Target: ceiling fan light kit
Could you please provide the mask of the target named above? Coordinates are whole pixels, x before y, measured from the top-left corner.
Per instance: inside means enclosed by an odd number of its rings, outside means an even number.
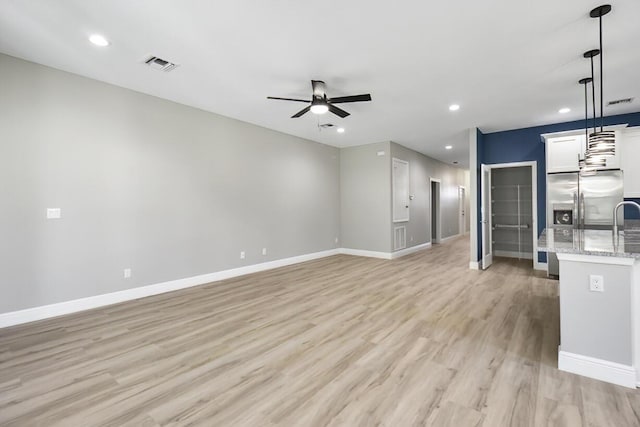
[[[315,114],[321,115],[330,112],[342,118],[349,116],[351,114],[333,104],[371,101],[371,94],[365,94],[359,95],[328,98],[326,94],[326,86],[324,82],[319,80],[311,80],[312,90],[312,99],[308,100],[291,98],[275,97],[268,96],[267,99],[280,100],[309,103],[309,105],[292,116],[291,118],[298,118],[310,111]]]

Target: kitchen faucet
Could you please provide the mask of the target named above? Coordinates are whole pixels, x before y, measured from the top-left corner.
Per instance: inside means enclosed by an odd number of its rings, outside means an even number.
[[[614,237],[618,237],[618,220],[617,216],[619,207],[623,206],[624,205],[628,205],[635,206],[638,210],[640,213],[640,204],[637,203],[632,201],[623,201],[619,203],[618,203],[614,209],[613,214],[613,219],[614,223],[613,228],[613,233]]]

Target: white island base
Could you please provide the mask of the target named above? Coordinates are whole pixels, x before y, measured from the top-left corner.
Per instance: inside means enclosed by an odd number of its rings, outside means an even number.
[[[602,255],[567,253],[557,253],[560,267],[560,344],[558,356],[558,369],[565,371],[632,388],[636,388],[640,383],[640,281],[640,260],[635,257],[620,257],[613,255]],[[600,288],[593,280],[601,280]]]

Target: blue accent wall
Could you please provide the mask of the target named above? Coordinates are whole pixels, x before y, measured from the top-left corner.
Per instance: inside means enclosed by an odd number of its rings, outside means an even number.
[[[584,129],[584,120],[575,121],[485,134],[478,131],[477,163],[476,168],[478,183],[477,208],[479,214],[481,209],[480,192],[480,174],[481,164],[492,164],[529,161],[537,161],[538,231],[538,236],[546,226],[546,174],[545,145],[541,138],[542,134]],[[606,117],[604,121],[605,126],[627,123],[630,127],[640,126],[640,112]],[[478,227],[478,260],[482,260],[481,225],[479,222]],[[540,251],[538,258],[540,262],[546,262],[546,253]],[[625,211],[628,219],[632,217],[632,210]]]

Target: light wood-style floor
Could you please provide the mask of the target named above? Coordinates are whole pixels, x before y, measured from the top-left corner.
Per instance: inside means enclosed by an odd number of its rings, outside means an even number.
[[[337,256],[32,324],[0,330],[0,425],[127,426],[187,425],[222,426],[488,426],[640,426],[640,393],[556,370],[559,335],[557,283],[534,274],[528,262],[500,260],[486,272],[468,270],[468,238],[459,238],[426,251],[391,261],[345,256]]]

